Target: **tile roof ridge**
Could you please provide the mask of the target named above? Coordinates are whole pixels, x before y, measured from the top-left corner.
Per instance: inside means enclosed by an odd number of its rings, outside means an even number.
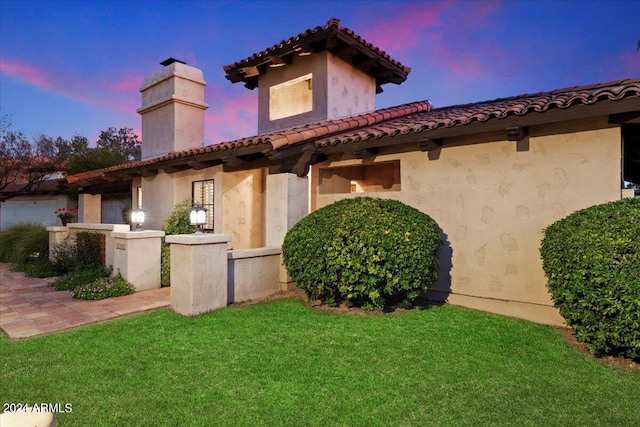
[[[580,86],[571,86],[547,91],[543,91],[528,93],[512,96],[496,98],[488,100],[438,107],[434,107],[434,111],[441,111],[446,109],[459,108],[464,108],[472,106],[479,106],[485,104],[493,104],[501,102],[534,98],[538,98],[544,96],[550,96],[587,91],[602,90],[608,89],[614,87],[618,87],[619,89],[628,88],[628,86],[637,86],[640,90],[640,78],[625,79],[617,80],[601,83],[597,83]]]
[[[339,132],[352,131],[367,126],[378,124],[387,120],[395,119],[420,112],[430,112],[433,108],[432,104],[428,101],[418,101],[412,103],[404,104],[357,115],[311,123],[300,127],[296,127],[262,135],[266,141],[270,142],[274,150],[280,149],[285,146],[291,145],[317,138],[327,137],[334,133]]]

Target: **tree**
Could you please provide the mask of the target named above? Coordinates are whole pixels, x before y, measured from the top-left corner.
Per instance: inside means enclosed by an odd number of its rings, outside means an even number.
[[[0,202],[5,201],[19,193],[33,190],[44,180],[57,171],[62,170],[65,160],[64,156],[59,156],[56,146],[56,141],[43,135],[34,141],[30,142],[22,132],[11,130],[11,120],[7,115],[0,117]]]
[[[66,170],[67,175],[71,175],[83,172],[100,169],[141,159],[141,150],[140,141],[131,128],[124,128],[118,129],[111,127],[101,132],[94,148],[88,146],[88,142],[86,138],[76,135],[69,144],[70,155],[68,164]]]
[[[11,130],[11,119],[7,115],[0,117],[0,203],[19,194],[35,190],[41,182],[49,177],[55,172],[63,172],[69,175],[100,169],[141,159],[140,140],[130,127],[118,129],[111,127],[100,133],[95,147],[90,147],[88,138],[76,134],[70,141],[60,137],[55,139],[44,134],[31,142],[22,132]]]

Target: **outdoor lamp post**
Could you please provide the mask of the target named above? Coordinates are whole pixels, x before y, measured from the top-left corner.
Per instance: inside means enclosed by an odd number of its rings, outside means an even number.
[[[143,225],[145,219],[145,215],[144,211],[140,208],[136,209],[131,212],[131,220],[132,226],[134,231],[142,229],[142,223]]]
[[[207,219],[206,216],[207,209],[200,206],[195,206],[191,208],[190,215],[190,225],[196,226],[196,230],[194,234],[203,234],[202,226],[207,223],[206,222]]]

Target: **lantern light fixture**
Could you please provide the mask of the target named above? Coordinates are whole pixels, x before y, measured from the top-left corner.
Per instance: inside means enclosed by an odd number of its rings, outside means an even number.
[[[207,209],[197,205],[192,207],[190,213],[190,224],[196,227],[194,234],[202,234],[203,232],[202,226],[206,224],[207,220],[207,216],[206,215]]]
[[[131,221],[133,230],[141,230],[142,228],[142,224],[144,223],[145,219],[145,215],[144,211],[140,208],[131,211]]]

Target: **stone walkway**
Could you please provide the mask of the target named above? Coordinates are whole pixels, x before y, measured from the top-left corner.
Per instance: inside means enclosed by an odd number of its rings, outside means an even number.
[[[170,305],[170,287],[135,293],[131,295],[95,301],[88,301],[71,298],[71,291],[57,291],[48,286],[51,279],[27,278],[23,273],[11,271],[12,265],[0,263],[0,327],[6,335],[13,339],[30,337],[115,318],[122,316]]]

